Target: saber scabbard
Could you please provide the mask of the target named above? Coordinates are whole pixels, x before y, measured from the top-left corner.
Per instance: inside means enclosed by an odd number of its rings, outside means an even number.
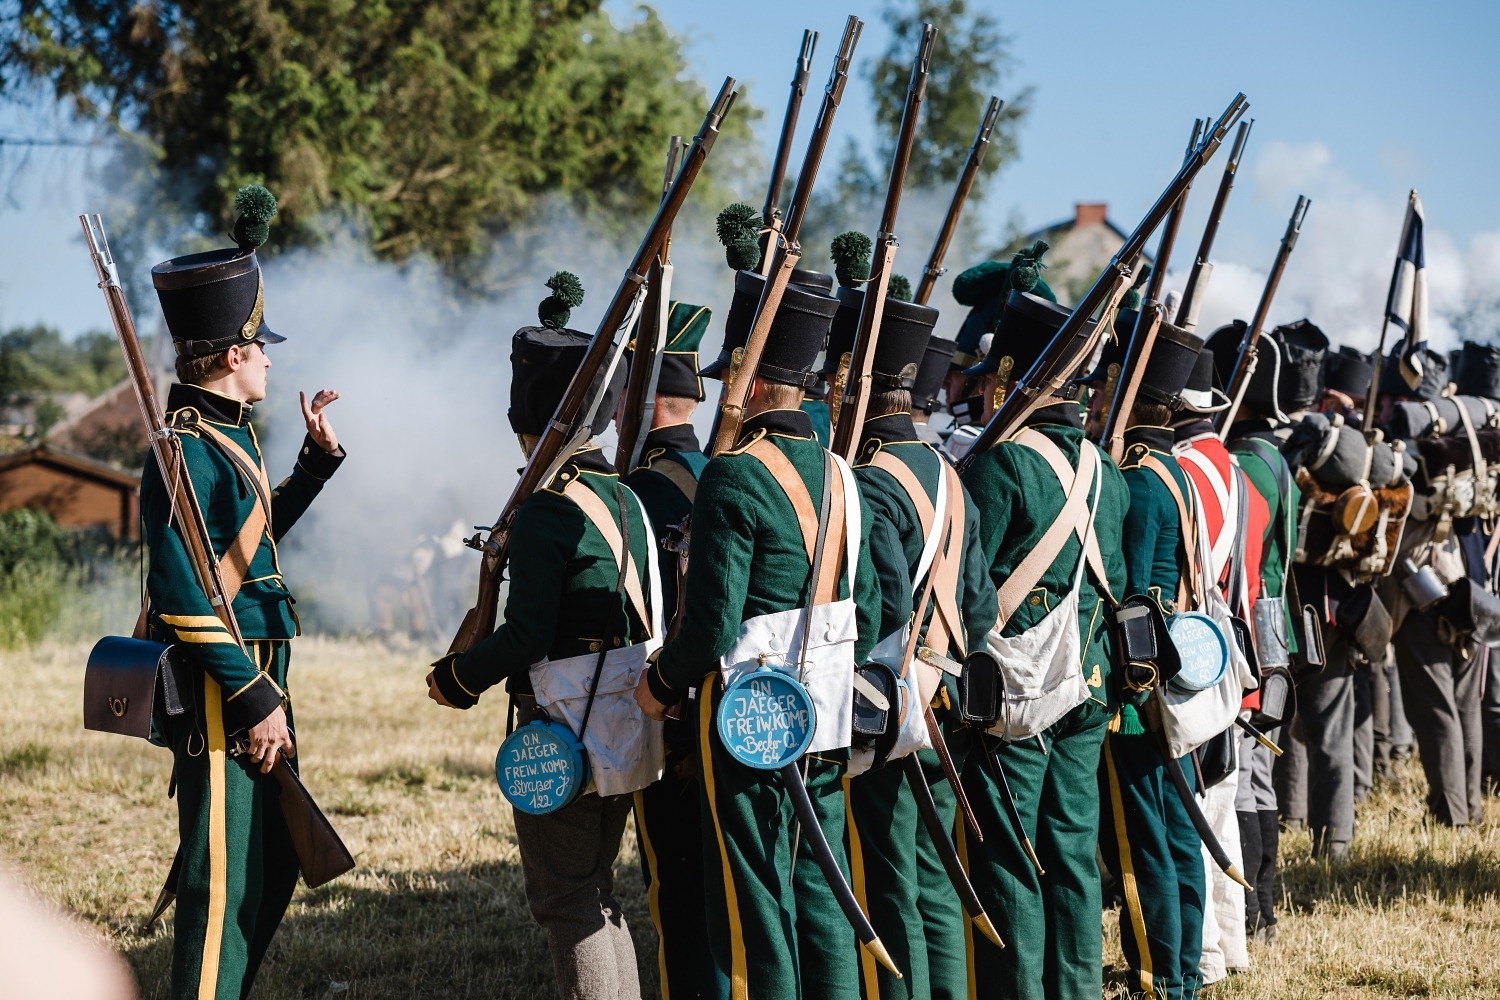
[[[958,856],[947,827],[939,813],[924,771],[915,753],[902,758],[900,764],[906,775],[923,822],[936,848],[948,878],[956,891],[966,914],[975,927],[997,946],[1003,948],[1004,943],[984,909]]]

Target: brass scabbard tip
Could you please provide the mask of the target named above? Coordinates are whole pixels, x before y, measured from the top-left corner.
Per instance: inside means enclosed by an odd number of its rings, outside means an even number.
[[[986,913],[982,912],[972,918],[972,922],[984,935],[988,939],[999,948],[1005,948],[1004,943]]]
[[[1032,843],[1029,838],[1023,835],[1023,849],[1027,857],[1037,870],[1039,875],[1044,875],[1045,871],[1041,865]]]
[[[1225,873],[1229,878],[1248,890],[1254,892],[1254,887],[1248,883],[1242,875],[1234,865],[1230,865],[1225,869]]]
[[[904,977],[887,950],[877,936],[868,942],[865,946],[882,966],[888,969],[898,980]]]

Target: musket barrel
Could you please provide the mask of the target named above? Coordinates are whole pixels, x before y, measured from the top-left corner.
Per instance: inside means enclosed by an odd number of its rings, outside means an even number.
[[[937,281],[945,271],[942,265],[954,235],[960,215],[973,186],[990,143],[990,137],[1005,103],[997,97],[992,95],[980,124],[963,169],[914,296],[914,302],[919,305],[927,305]]]
[[[834,63],[816,124],[797,179],[783,229],[784,240],[795,244],[811,196],[812,184],[820,167],[831,131],[832,119],[840,104],[847,81],[854,51],[863,29],[863,22],[855,15],[849,15]]]
[[[785,175],[802,101],[807,92],[812,60],[818,38],[818,32],[805,28],[794,75],[790,87],[790,93],[776,150],[762,214],[764,224],[770,227],[778,211],[784,185]],[[770,248],[763,246],[763,253]]]
[[[1192,268],[1185,286],[1175,321],[1176,325],[1191,330],[1196,326],[1197,313],[1203,287],[1212,273],[1211,253],[1227,204],[1253,121],[1243,119],[1239,124],[1235,140],[1212,205]]]

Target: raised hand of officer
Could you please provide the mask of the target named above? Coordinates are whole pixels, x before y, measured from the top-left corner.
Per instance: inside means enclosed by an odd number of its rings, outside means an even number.
[[[331,454],[339,452],[339,443],[335,432],[324,411],[328,405],[340,398],[340,393],[329,388],[317,391],[309,404],[305,392],[299,392],[299,398],[308,434],[323,450]]]
[[[271,714],[249,729],[249,753],[251,760],[260,765],[261,773],[269,773],[275,765],[278,753],[289,758],[295,756],[295,748],[283,708],[279,705]]]

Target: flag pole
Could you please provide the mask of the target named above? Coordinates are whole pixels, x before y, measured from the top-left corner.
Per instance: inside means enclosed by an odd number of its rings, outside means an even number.
[[[1399,247],[1398,254],[1387,295],[1387,301],[1377,350],[1373,359],[1371,384],[1365,400],[1362,431],[1368,440],[1373,428],[1378,389],[1385,352],[1386,340],[1390,318],[1390,302],[1395,290],[1400,270],[1401,259]],[[1417,196],[1415,188],[1409,190],[1408,204],[1406,212],[1403,216],[1402,237],[1404,242],[1407,223],[1410,217],[1411,207]]]

